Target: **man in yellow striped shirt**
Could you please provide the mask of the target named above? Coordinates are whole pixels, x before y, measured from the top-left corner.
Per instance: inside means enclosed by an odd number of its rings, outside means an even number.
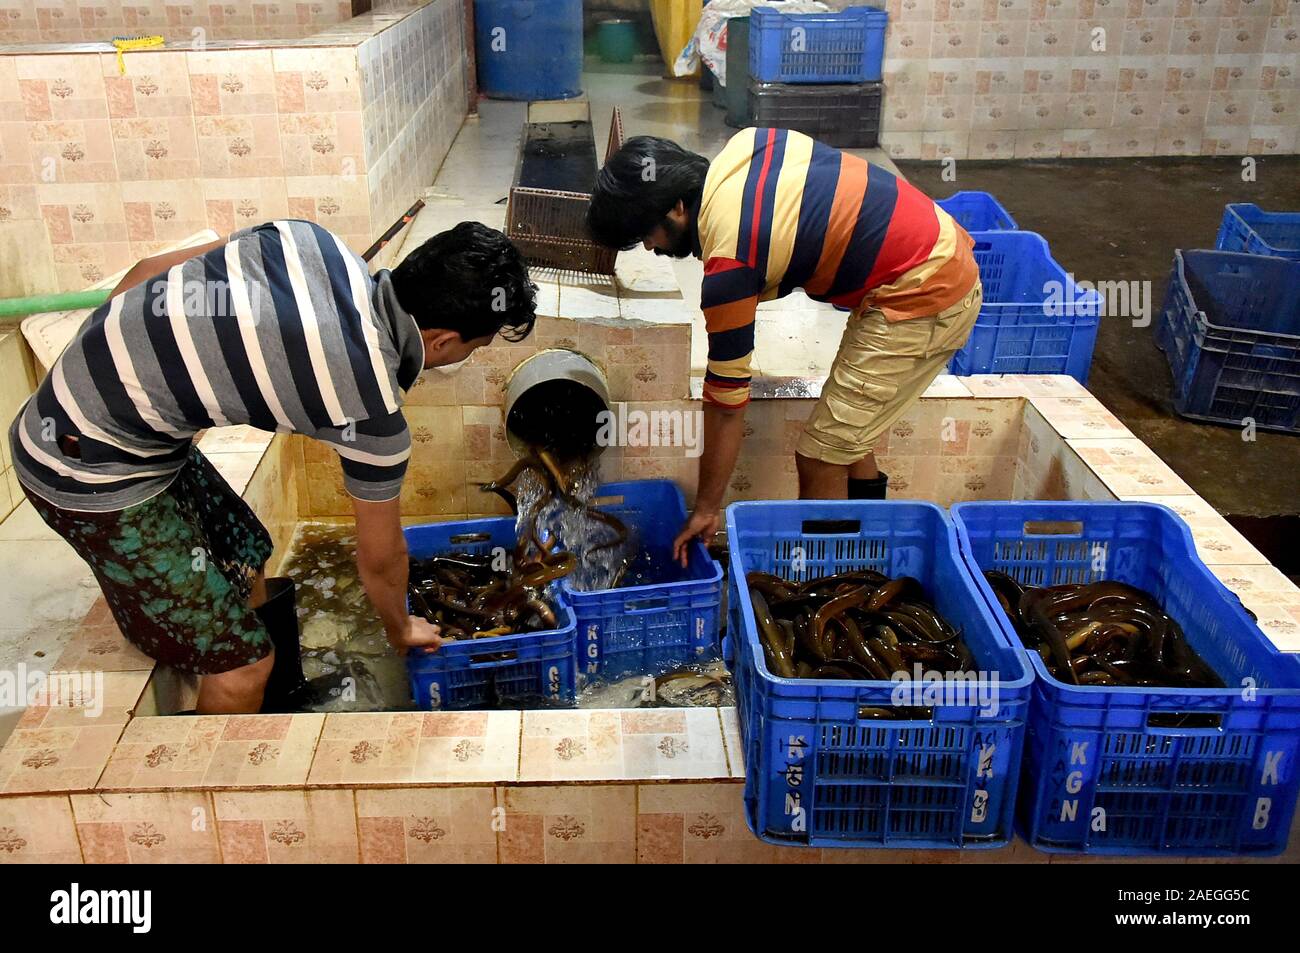
[[[704,444],[695,512],[679,538],[679,549],[694,535],[709,540],[718,528],[721,503],[738,455],[750,389],[756,305],[801,288],[812,298],[851,312],[841,347],[796,449],[801,498],[883,498],[888,478],[878,470],[872,450],[875,440],[904,413],[965,343],[979,310],[982,294],[970,236],[928,197],[887,170],[792,131],[750,128],[736,134],[712,162],[662,138],[632,138],[600,171],[587,220],[594,238],[609,247],[628,248],[640,242],[658,254],[702,259],[705,271],[701,299],[710,344],[704,390]]]

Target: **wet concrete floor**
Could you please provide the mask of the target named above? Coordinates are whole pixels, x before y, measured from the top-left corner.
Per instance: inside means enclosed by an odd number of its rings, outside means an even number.
[[[955,182],[943,181],[939,162],[898,162],[908,179],[933,197],[944,197],[959,189],[988,191],[997,196],[1022,228],[1039,232],[1050,244],[1054,258],[1080,281],[1150,281],[1152,324],[1139,328],[1130,317],[1107,317],[1100,324],[1088,388],[1140,438],[1156,451],[1192,488],[1228,517],[1273,517],[1300,514],[1300,435],[1258,432],[1254,441],[1246,441],[1240,428],[1197,423],[1172,414],[1171,377],[1165,356],[1155,347],[1153,327],[1165,294],[1175,248],[1213,248],[1224,203],[1252,202],[1267,210],[1300,210],[1300,156],[1258,157],[1255,182],[1243,182],[1240,158],[1146,158],[1058,161],[957,162]],[[1238,524],[1271,557],[1267,543],[1246,527],[1262,522],[1254,518]]]

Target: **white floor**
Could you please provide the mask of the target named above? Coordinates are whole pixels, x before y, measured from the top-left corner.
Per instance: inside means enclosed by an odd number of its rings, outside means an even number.
[[[0,526],[0,670],[17,673],[21,664],[27,672],[48,670],[58,658],[72,632],[92,606],[100,591],[87,566],[62,539],[52,532],[25,500]],[[0,699],[0,744],[9,735],[24,706],[9,704],[10,699]]]

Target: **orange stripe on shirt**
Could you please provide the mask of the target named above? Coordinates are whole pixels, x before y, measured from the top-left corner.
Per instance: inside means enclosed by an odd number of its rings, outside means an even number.
[[[758,299],[756,295],[750,297],[704,309],[705,323],[707,332],[720,332],[732,330],[753,322]]]
[[[805,291],[810,295],[824,294],[833,283],[846,249],[852,238],[867,188],[868,164],[859,158],[844,154],[841,161],[841,170],[825,234],[823,249],[815,272],[805,286]]]

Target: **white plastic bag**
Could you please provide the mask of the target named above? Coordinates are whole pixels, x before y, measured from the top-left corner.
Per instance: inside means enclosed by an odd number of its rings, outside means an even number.
[[[755,7],[771,7],[786,13],[828,12],[829,7],[818,0],[710,0],[703,9],[696,32],[671,67],[674,76],[687,76],[694,73],[702,57],[705,66],[713,72],[719,82],[726,86],[726,30],[728,18],[747,15]]]

